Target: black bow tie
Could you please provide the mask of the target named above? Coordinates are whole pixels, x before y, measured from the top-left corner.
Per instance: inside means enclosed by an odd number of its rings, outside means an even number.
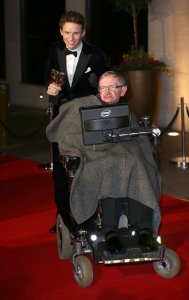
[[[77,51],[70,51],[70,50],[66,48],[65,50],[65,54],[68,55],[73,54],[76,58],[77,56]]]

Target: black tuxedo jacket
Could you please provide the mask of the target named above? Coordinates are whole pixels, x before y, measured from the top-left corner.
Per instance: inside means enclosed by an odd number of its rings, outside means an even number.
[[[96,95],[98,92],[98,79],[104,72],[108,70],[105,54],[101,50],[95,46],[91,44],[87,43],[83,41],[83,47],[78,61],[71,88],[67,76],[66,77],[64,86],[62,90],[59,95],[58,106],[59,106],[63,103],[76,98],[91,95],[91,94]],[[59,41],[52,44],[50,48],[48,60],[45,72],[45,82],[46,88],[52,80],[50,73],[52,68],[58,70],[67,74],[66,65],[65,44],[63,41]]]

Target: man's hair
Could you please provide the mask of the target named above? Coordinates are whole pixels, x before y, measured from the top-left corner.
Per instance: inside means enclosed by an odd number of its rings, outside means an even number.
[[[122,85],[127,85],[126,82],[125,78],[119,73],[114,71],[105,71],[107,72],[103,73],[99,79],[99,83],[103,78],[110,76],[110,75],[113,76],[118,79],[119,83]]]
[[[75,23],[81,25],[82,29],[83,30],[84,30],[86,25],[85,24],[85,20],[84,16],[79,13],[80,12],[72,11],[68,11],[67,13],[61,16],[59,23],[60,28],[62,29],[63,25],[68,22],[73,23]]]

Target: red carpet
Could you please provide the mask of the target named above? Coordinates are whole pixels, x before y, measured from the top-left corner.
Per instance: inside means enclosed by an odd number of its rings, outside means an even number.
[[[61,261],[58,256],[55,235],[49,234],[48,229],[54,223],[55,209],[53,198],[53,189],[51,172],[38,169],[38,163],[11,157],[0,157],[0,164],[0,285],[0,300],[27,300],[84,299],[97,300],[116,299],[142,300],[171,299],[189,299],[188,287],[189,283],[189,236],[188,232],[189,210],[189,202],[168,196],[162,196],[162,211],[163,217],[160,231],[165,245],[175,251],[181,259],[181,273],[173,279],[163,279],[156,274],[151,263],[113,266],[94,265],[94,281],[91,287],[83,289],[77,285],[74,278],[70,261]]]

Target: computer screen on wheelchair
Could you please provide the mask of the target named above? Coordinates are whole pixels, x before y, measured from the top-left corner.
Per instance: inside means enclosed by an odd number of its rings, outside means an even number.
[[[129,108],[127,104],[116,104],[118,105],[104,106],[82,107],[81,106],[80,110],[82,126],[82,130],[83,138],[84,145],[99,144],[107,142],[115,142],[118,137],[120,142],[120,136],[123,130],[129,131],[131,126],[130,117],[130,113]],[[130,139],[129,135],[126,139]]]

